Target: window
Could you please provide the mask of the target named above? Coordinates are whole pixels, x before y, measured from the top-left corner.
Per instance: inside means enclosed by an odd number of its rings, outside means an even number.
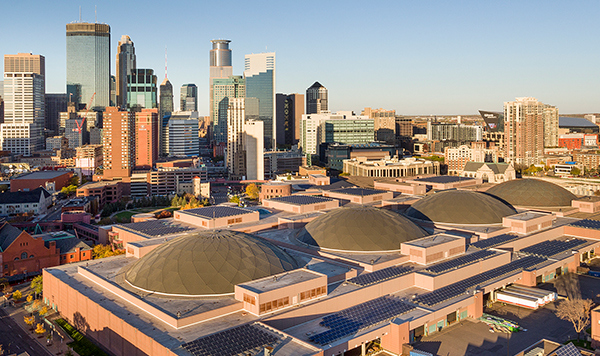
[[[73,255],[72,253],[70,256],[71,259],[74,259],[75,257],[74,253]]]
[[[28,255],[26,252],[24,252],[22,253],[20,258],[23,259],[27,259]]]

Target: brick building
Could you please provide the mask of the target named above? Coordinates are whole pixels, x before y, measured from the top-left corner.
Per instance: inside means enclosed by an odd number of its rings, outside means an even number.
[[[55,242],[51,242],[47,246],[42,238],[37,238],[5,222],[0,227],[0,261],[0,276],[12,276],[34,272],[38,272],[45,268],[59,265],[59,252]]]
[[[73,177],[73,173],[64,171],[38,171],[29,173],[13,178],[10,182],[11,192],[26,191],[30,191],[39,187],[43,187],[51,191],[59,191],[68,184],[69,180]]]

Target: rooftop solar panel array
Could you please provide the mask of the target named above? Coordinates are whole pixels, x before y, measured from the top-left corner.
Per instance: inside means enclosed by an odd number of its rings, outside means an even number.
[[[427,307],[432,307],[445,301],[464,294],[470,289],[481,285],[489,281],[507,274],[523,270],[544,262],[546,258],[535,256],[526,256],[494,269],[482,273],[458,282],[449,285],[428,293],[420,295],[413,299],[414,302]]]
[[[477,241],[469,245],[478,249],[484,249],[491,248],[516,240],[520,238],[520,236],[513,234],[503,234]]]
[[[349,279],[348,282],[362,287],[370,285],[393,278],[406,274],[412,271],[412,267],[404,266],[395,266],[383,269],[370,273],[366,273],[356,277]]]
[[[400,300],[400,299],[388,296],[384,296],[355,306],[325,317],[320,323],[321,326],[328,327],[330,330],[309,337],[310,341],[316,344],[325,345],[344,337],[353,334],[369,327],[392,319],[415,309],[415,307]]]
[[[362,188],[342,188],[340,189],[336,189],[331,191],[331,192],[351,195],[362,196],[367,196],[385,193],[388,191]]]
[[[438,274],[453,270],[461,267],[487,258],[496,254],[495,251],[486,250],[483,250],[464,255],[432,266],[424,270],[429,273]]]
[[[251,324],[247,324],[204,337],[182,345],[182,348],[189,352],[194,356],[215,356],[213,355],[231,356],[249,352],[253,350],[257,351],[261,348],[276,343],[279,339],[275,336],[269,333],[259,326]]]
[[[194,230],[193,228],[174,224],[171,221],[152,220],[141,222],[124,224],[120,226],[133,231],[141,233],[148,236],[160,236],[179,233]]]
[[[291,195],[291,196],[272,198],[268,200],[279,202],[282,202],[297,205],[305,205],[328,202],[334,200],[330,198],[316,196],[300,195]]]
[[[580,220],[570,224],[567,226],[571,226],[585,228],[591,229],[600,230],[600,221],[595,220],[583,219],[585,220]]]
[[[546,241],[530,246],[519,251],[520,252],[525,254],[545,257],[549,257],[563,252],[568,251],[581,245],[587,243],[587,241],[582,239],[576,239],[575,238],[568,240],[554,240]]]
[[[556,350],[555,353],[556,356],[580,356],[583,354],[579,350],[573,343],[569,343],[569,344],[563,346]]]
[[[420,178],[415,179],[413,180],[423,182],[440,183],[451,183],[463,181],[473,180],[475,179],[471,178],[454,176],[441,175],[443,176],[439,176]]]
[[[185,210],[181,213],[189,214],[206,218],[219,218],[232,216],[245,214],[252,213],[253,211],[245,209],[235,207],[223,206],[208,206],[210,207],[205,207]]]

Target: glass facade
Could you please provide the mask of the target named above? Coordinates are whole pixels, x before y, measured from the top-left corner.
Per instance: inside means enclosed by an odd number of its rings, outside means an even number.
[[[135,69],[127,77],[127,108],[134,111],[138,111],[142,108],[157,108],[157,79],[152,69]]]
[[[244,74],[246,82],[246,97],[259,98],[259,120],[264,121],[264,130],[265,140],[264,145],[266,149],[272,149],[275,145],[275,134],[276,130],[275,123],[275,53],[262,53],[258,54],[245,55],[245,70]]]
[[[197,86],[194,84],[185,84],[181,86],[180,95],[180,111],[197,111]]]
[[[67,93],[72,101],[80,105],[80,108],[88,104],[90,100],[95,93],[90,109],[101,110],[110,105],[110,26],[105,24],[89,23],[75,23],[67,25]]]
[[[223,143],[227,142],[227,112],[229,105],[229,98],[241,98],[246,97],[245,79],[241,76],[232,76],[228,78],[212,78],[212,93],[213,97],[211,101],[214,106],[212,109],[213,115],[212,119],[213,136],[212,140],[216,143]]]

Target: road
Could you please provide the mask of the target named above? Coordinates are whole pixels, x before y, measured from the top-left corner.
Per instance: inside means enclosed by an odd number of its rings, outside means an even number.
[[[49,209],[46,215],[46,216],[39,220],[39,222],[49,222],[57,220],[60,220],[61,216],[61,210],[63,205],[65,205],[68,200],[61,200],[63,201],[58,201],[53,207]]]
[[[28,333],[22,329],[9,317],[4,309],[0,307],[0,343],[4,348],[6,354],[16,353],[18,354],[26,351],[32,355],[38,355],[42,356],[46,355],[51,356],[52,354],[38,344],[35,340],[31,338],[34,335]]]

